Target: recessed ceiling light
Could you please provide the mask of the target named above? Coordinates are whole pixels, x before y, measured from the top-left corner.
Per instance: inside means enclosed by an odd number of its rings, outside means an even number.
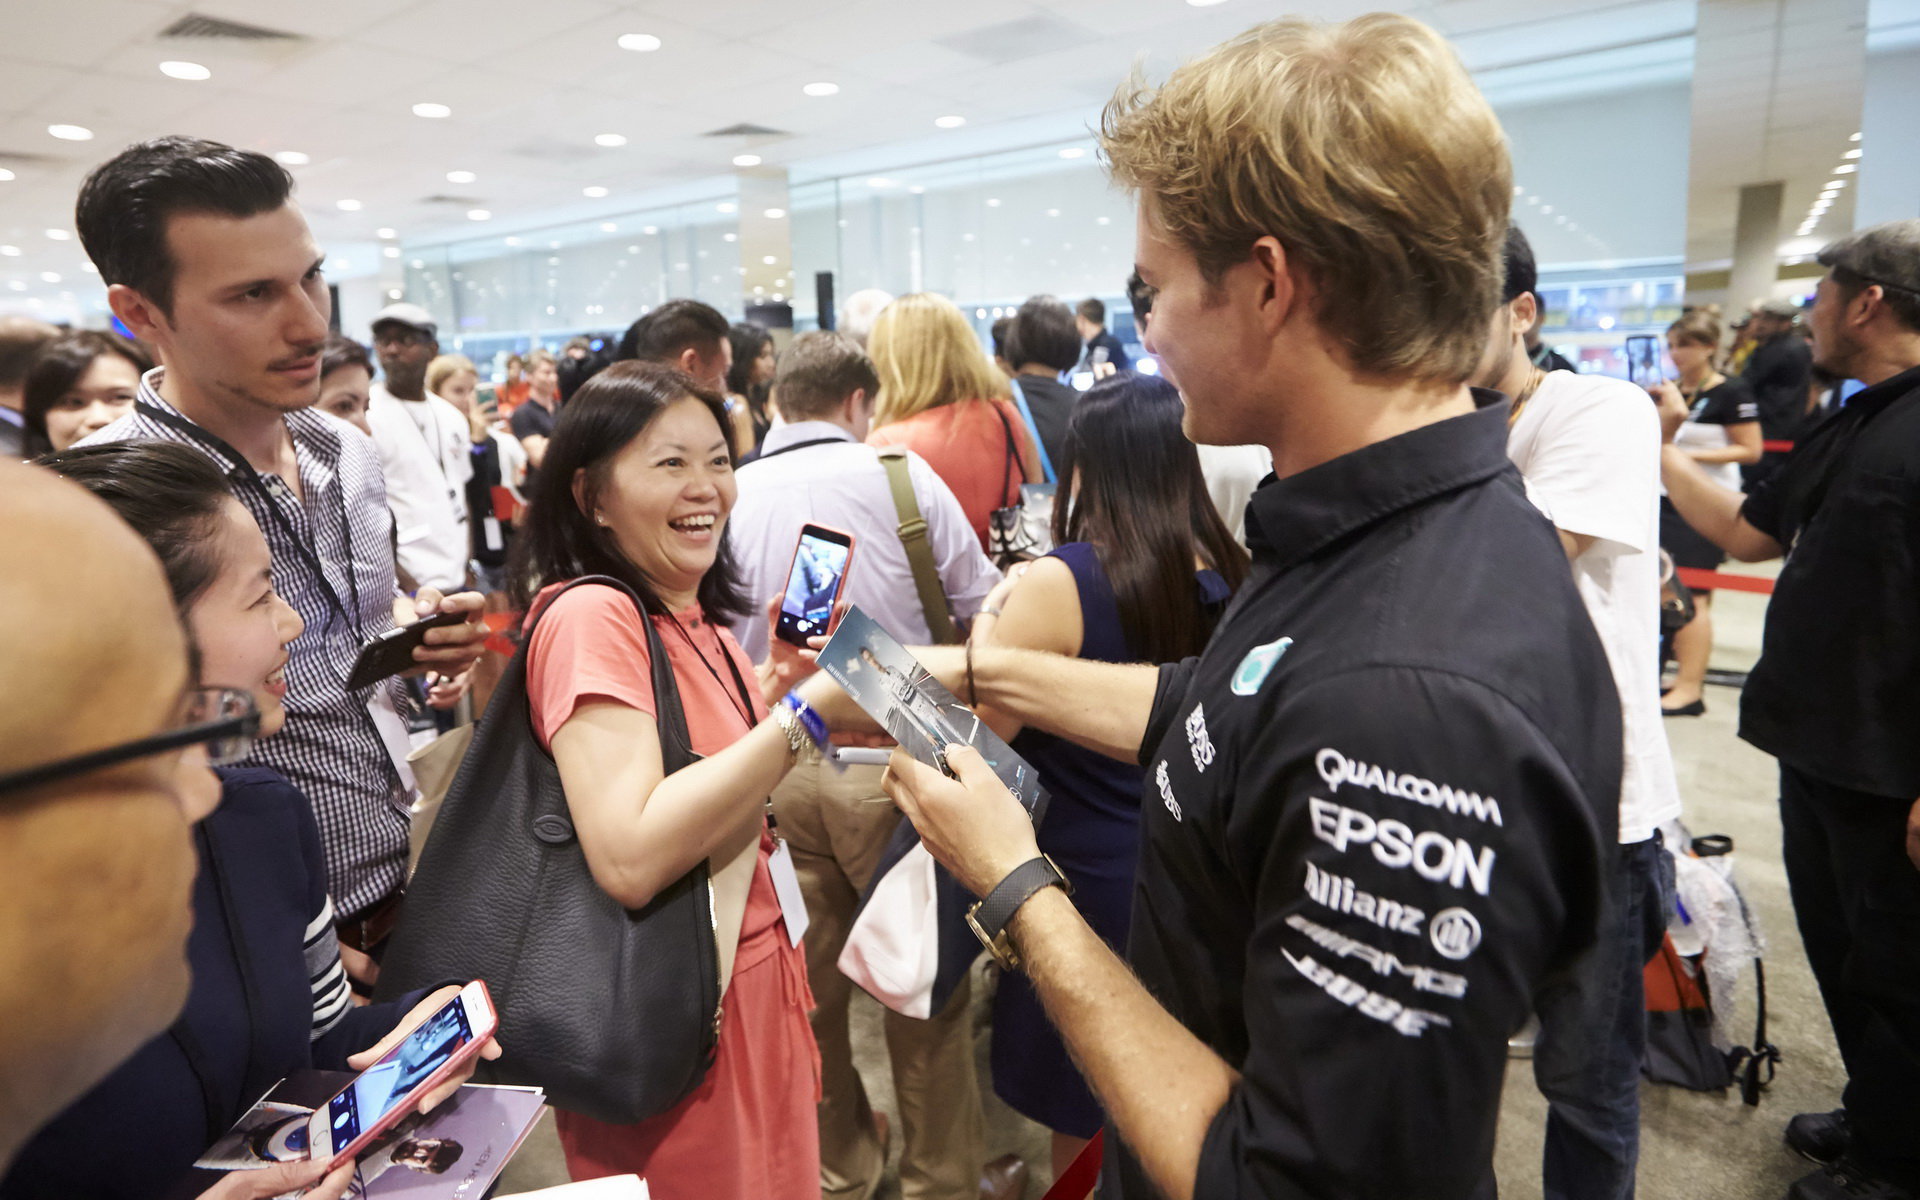
[[[660,231],[657,225],[646,225],[642,231],[644,235],[655,235]]]
[[[723,202],[716,204],[716,212],[723,214],[732,214],[737,212],[737,205],[732,202]]]
[[[13,181],[16,177],[14,172],[4,168],[0,168],[0,182],[4,182]]]
[[[787,211],[783,208],[775,207],[771,207],[764,210],[763,215],[766,219],[773,220],[777,220],[784,219],[787,215]]]
[[[504,239],[504,244],[511,246],[517,246],[521,245],[521,239],[516,236],[509,236]]]
[[[352,269],[352,264],[348,260],[342,259],[337,259],[327,265],[333,270],[345,272]]]
[[[723,242],[731,243],[737,241],[737,235],[732,232],[727,232],[722,234]]]
[[[1857,142],[1861,140],[1861,133],[1857,131],[1850,135],[1849,141]]]
[[[396,246],[388,246],[383,248],[383,256],[390,259],[397,259],[400,255],[400,248]]]
[[[5,245],[0,245],[0,256],[13,257],[19,257],[22,253],[21,248],[16,245],[7,244]]]
[[[18,292],[26,291],[28,286],[24,281],[19,280],[9,281],[9,289]]]
[[[290,166],[304,166],[310,162],[310,156],[303,152],[291,150],[283,150],[275,154],[274,158],[283,165]]]
[[[425,269],[426,265],[424,260],[416,258],[410,261],[409,266],[415,270]]]
[[[614,222],[602,222],[598,228],[603,232],[611,233],[618,231],[618,225]]]
[[[447,105],[435,102],[421,102],[413,105],[411,110],[415,116],[431,119],[442,119],[450,116],[451,110]]]
[[[802,89],[804,94],[811,97],[826,97],[836,95],[840,90],[839,84],[831,82],[820,81],[806,84]]]
[[[617,133],[601,133],[594,136],[594,140],[597,145],[608,148],[616,148],[626,145],[628,141],[625,135]]]
[[[992,208],[996,208],[1000,206],[1001,202],[998,198],[988,198],[985,202],[986,206]]]
[[[630,33],[619,36],[616,44],[622,49],[634,52],[649,52],[659,50],[662,45],[661,39],[655,35],[640,33]]]
[[[1083,157],[1086,152],[1084,148],[1078,147],[1068,147],[1059,151],[1059,157],[1063,159],[1077,159]]]
[[[911,194],[920,195],[925,193],[926,189],[923,185],[911,185],[908,190]]]
[[[944,115],[933,120],[936,127],[943,129],[953,129],[965,126],[967,119],[962,115]]]
[[[732,157],[732,166],[744,168],[758,166],[763,161],[761,156],[749,153],[743,153]]]
[[[1104,216],[1096,217],[1096,224],[1103,226],[1110,224],[1111,218]]]
[[[468,170],[454,170],[446,173],[446,178],[448,182],[459,184],[470,184],[476,181],[477,177],[476,173]]]
[[[868,178],[867,183],[869,187],[880,189],[895,186],[895,181],[885,177],[877,176]]]
[[[474,221],[485,221],[491,219],[492,213],[488,210],[480,208],[468,210],[466,215],[469,220]]]
[[[763,265],[771,266],[776,264],[777,260],[776,256],[768,255],[762,257]]]
[[[595,185],[582,188],[582,194],[589,198],[601,198],[606,197],[609,193],[609,189],[603,186]]]
[[[1852,160],[1861,158],[1863,151],[1859,148],[1854,148],[1845,152],[1843,156],[1845,159]]]
[[[389,227],[383,227],[375,230],[377,238],[390,240],[397,238],[397,231]]]
[[[94,135],[93,131],[83,126],[67,124],[52,124],[47,127],[48,134],[60,140],[79,141],[93,140]]]
[[[67,241],[71,239],[70,232],[62,228],[49,228],[45,231],[45,235],[48,239],[56,241]]]
[[[172,78],[191,81],[203,81],[211,78],[211,71],[201,64],[183,61],[164,61],[159,64],[159,71]]]
[[[362,201],[355,199],[341,199],[336,202],[336,206],[339,210],[347,212],[355,212],[360,211],[363,207]]]
[[[1857,165],[1850,163],[1845,163],[1835,168],[1835,174],[1845,174],[1857,172]]]
[[[1051,208],[1046,210],[1046,215],[1049,217],[1059,217],[1061,209],[1056,208]]]
[[[1225,0],[1187,0],[1189,5],[1197,8],[1210,7],[1225,2]]]
[[[45,271],[39,274],[40,280],[45,283],[54,284],[61,282],[61,277],[59,273],[51,271]]]

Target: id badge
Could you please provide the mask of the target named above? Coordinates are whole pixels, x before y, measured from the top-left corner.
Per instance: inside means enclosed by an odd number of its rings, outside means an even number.
[[[776,836],[774,848],[769,857],[770,875],[791,945],[798,948],[809,924],[809,918],[801,891],[789,846],[785,839]]]
[[[388,683],[375,687],[367,708],[406,794],[407,805],[410,806],[417,790],[416,778],[408,758],[412,748],[406,724],[392,703]]]
[[[495,552],[504,549],[504,540],[500,522],[496,516],[488,515],[483,518],[482,528],[484,544],[487,550]]]

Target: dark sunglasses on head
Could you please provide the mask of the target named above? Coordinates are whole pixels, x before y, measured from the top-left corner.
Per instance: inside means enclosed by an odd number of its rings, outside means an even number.
[[[210,766],[229,765],[247,757],[259,728],[260,715],[251,692],[230,688],[191,689],[184,697],[181,724],[173,730],[61,760],[0,775],[0,793],[18,791],[138,759],[195,745],[205,745]]]

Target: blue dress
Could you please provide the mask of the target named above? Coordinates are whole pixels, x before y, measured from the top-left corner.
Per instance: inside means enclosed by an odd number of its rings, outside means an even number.
[[[1037,834],[1039,848],[1052,858],[1074,887],[1073,902],[1091,927],[1118,954],[1125,954],[1139,841],[1139,812],[1144,783],[1142,770],[1034,729],[1025,729],[1011,745],[1033,765],[1050,795],[1049,807]],[[1010,971],[1001,977],[994,999],[991,1059],[994,1092],[1015,1111],[1056,1131],[1088,1139],[1103,1125],[1104,1115],[1043,1010],[1025,974]],[[1079,593],[1083,630],[1080,659],[1130,664],[1142,658],[1128,646],[1114,593],[1091,543],[1068,543],[1051,553],[1071,569]],[[1200,601],[1207,606],[1223,606],[1229,591],[1219,574],[1204,569],[1195,576]]]

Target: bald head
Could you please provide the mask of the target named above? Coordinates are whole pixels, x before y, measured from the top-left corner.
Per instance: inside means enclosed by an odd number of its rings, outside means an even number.
[[[149,757],[0,797],[0,1018],[0,1175],[19,1143],[171,1022],[185,1000],[188,978],[185,955],[195,863],[183,790],[207,773],[177,752]],[[188,677],[184,640],[157,559],[102,502],[40,468],[0,461],[0,621],[0,681],[0,771],[14,770],[148,737],[173,726]]]

